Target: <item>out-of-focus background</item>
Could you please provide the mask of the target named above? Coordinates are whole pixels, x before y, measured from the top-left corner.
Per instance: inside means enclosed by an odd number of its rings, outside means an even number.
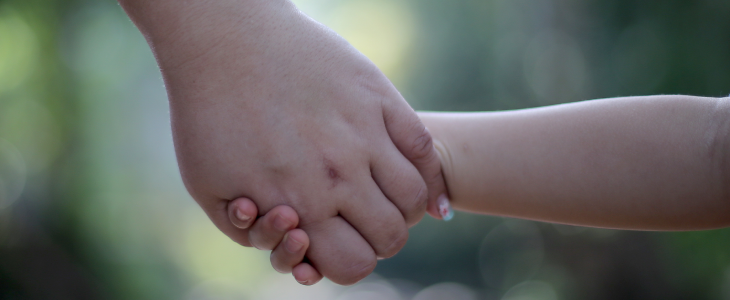
[[[113,0],[0,0],[0,299],[384,299],[388,300],[467,299],[551,300],[566,299],[730,299],[730,230],[678,233],[655,233],[589,229],[459,213],[451,223],[438,222],[428,218],[412,229],[407,246],[394,258],[380,261],[375,274],[353,287],[339,287],[325,281],[313,287],[301,287],[288,275],[276,274],[269,266],[267,253],[237,246],[216,229],[186,193],[178,173],[172,145],[166,96],[159,70],[142,36]],[[722,0],[447,0],[295,0],[301,10],[337,31],[376,63],[416,109],[465,111],[517,109],[612,96],[678,93],[718,97],[730,93],[730,1]]]

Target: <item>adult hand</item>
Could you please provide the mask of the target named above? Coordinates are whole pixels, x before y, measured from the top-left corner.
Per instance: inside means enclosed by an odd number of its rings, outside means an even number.
[[[302,14],[289,1],[269,0],[189,0],[120,0],[127,12],[147,38],[155,53],[168,89],[175,145],[182,176],[188,190],[220,230],[239,243],[265,249],[272,247],[265,240],[249,239],[247,230],[238,228],[229,221],[227,207],[230,200],[244,196],[253,200],[263,214],[280,205],[289,205],[299,214],[299,227],[308,234],[311,242],[306,255],[316,269],[336,283],[349,284],[361,279],[374,269],[377,257],[390,257],[401,249],[407,238],[407,228],[421,219],[429,197],[429,212],[437,217],[435,198],[445,191],[438,158],[427,130],[395,88],[373,64],[336,34]]]
[[[228,207],[228,213],[231,223],[240,229],[247,230],[251,239],[259,240],[258,244],[266,244],[268,249],[273,249],[270,256],[271,263],[275,270],[282,273],[293,273],[294,278],[303,285],[311,285],[320,281],[322,276],[311,264],[302,261],[309,246],[309,237],[303,230],[296,228],[298,221],[298,215],[290,207],[283,205],[278,206],[271,210],[265,215],[257,219],[258,213],[255,203],[249,199],[242,197],[229,202]],[[244,235],[244,239],[248,237]]]

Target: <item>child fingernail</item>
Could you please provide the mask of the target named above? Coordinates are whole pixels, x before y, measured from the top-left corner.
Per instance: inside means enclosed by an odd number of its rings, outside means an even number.
[[[299,242],[287,235],[286,240],[285,248],[291,253],[297,253],[301,250],[304,245],[304,244]]]
[[[240,209],[236,209],[236,217],[241,221],[246,222],[250,220],[251,218],[251,217],[247,215]]]
[[[438,207],[438,211],[440,215],[444,221],[448,221],[452,219],[454,215],[454,212],[450,205],[449,200],[446,196],[447,195],[441,195],[437,200]]]

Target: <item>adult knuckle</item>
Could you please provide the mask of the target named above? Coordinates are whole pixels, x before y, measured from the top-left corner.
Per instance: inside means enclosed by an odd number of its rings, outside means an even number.
[[[378,68],[371,64],[367,64],[356,69],[354,72],[356,83],[363,89],[375,97],[383,99],[393,97],[394,95],[394,89],[387,78]]]
[[[352,264],[343,270],[342,274],[330,279],[334,282],[341,285],[351,285],[356,283],[363,279],[373,272],[377,264],[377,260],[374,258],[370,258],[356,262]]]
[[[430,133],[426,127],[419,123],[418,128],[415,130],[420,133],[413,139],[410,149],[410,155],[411,160],[419,161],[423,161],[429,159],[432,154],[433,150],[433,141],[432,137]]]
[[[411,188],[410,196],[410,200],[404,204],[404,209],[403,214],[406,224],[410,226],[418,222],[422,218],[425,213],[428,197],[428,193],[427,188],[424,183],[419,182]]]
[[[395,234],[391,236],[389,241],[386,246],[376,253],[379,257],[388,258],[393,256],[399,252],[405,245],[407,241],[408,237],[408,231],[406,228],[398,229]]]

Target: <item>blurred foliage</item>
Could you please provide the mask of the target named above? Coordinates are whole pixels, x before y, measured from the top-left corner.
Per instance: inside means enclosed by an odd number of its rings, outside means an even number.
[[[215,229],[186,193],[177,174],[163,85],[146,42],[112,0],[0,0],[0,299],[526,299],[730,299],[730,229],[680,233],[630,232],[583,228],[463,214],[446,224],[427,218],[413,229],[406,248],[394,258],[381,261],[373,278],[346,289],[324,282],[312,288],[299,287],[291,278],[271,271],[266,253],[238,247]],[[416,109],[461,111],[514,109],[614,96],[676,93],[713,96],[730,94],[730,1],[711,0],[630,1],[626,0],[294,0],[301,9],[338,32],[369,57],[386,73]]]

